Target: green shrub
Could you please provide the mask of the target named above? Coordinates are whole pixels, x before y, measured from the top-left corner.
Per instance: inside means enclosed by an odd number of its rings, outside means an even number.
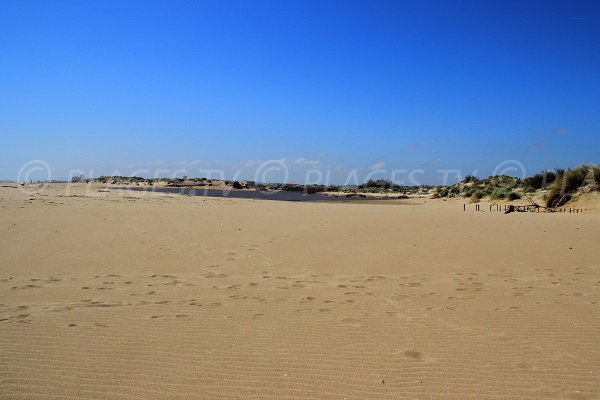
[[[453,197],[460,194],[460,188],[456,186],[452,186],[448,191],[448,195],[451,197]]]
[[[500,200],[505,199],[508,193],[506,189],[504,188],[498,188],[492,192],[490,197],[492,201],[493,200]]]
[[[555,169],[555,171],[543,171],[530,177],[525,178],[524,181],[525,183],[535,189],[543,189],[545,188],[554,182],[561,172],[565,170]]]
[[[445,187],[437,187],[432,196],[432,198],[440,198],[447,197],[448,195],[448,189]]]
[[[521,194],[517,193],[519,192],[511,191],[507,196],[508,200],[512,201],[517,200],[521,198]]]

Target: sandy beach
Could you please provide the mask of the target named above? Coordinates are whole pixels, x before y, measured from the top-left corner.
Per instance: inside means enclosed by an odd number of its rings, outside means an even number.
[[[600,214],[596,208],[581,214],[463,212],[462,202],[418,199],[388,203],[302,203],[152,194],[94,187],[52,185],[44,190],[0,187],[1,244],[0,267],[0,399],[213,399],[217,398],[362,399],[600,399],[600,260],[598,256]]]

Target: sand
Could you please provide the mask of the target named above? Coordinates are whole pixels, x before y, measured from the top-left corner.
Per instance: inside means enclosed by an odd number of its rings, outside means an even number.
[[[0,398],[120,399],[278,398],[299,399],[600,399],[600,259],[598,255],[600,213],[592,211],[580,214],[546,214],[463,212],[461,202],[410,199],[412,204],[303,203],[207,198],[133,192],[56,185],[29,195],[14,187],[0,187]]]

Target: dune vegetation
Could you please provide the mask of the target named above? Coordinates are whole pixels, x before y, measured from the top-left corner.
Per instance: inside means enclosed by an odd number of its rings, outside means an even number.
[[[582,191],[589,190],[597,190],[600,183],[600,165],[582,165],[572,169],[557,171],[555,178],[549,186],[545,199],[547,207],[554,207],[563,205],[569,201],[577,194]]]
[[[468,176],[461,182],[448,186],[439,186],[434,189],[432,198],[459,197],[470,198],[474,203],[485,198],[494,201],[506,200],[512,201],[536,194],[541,194],[546,202],[546,206],[553,207],[564,205],[580,192],[597,190],[600,183],[600,165],[581,165],[571,169],[562,169],[558,168],[548,171],[544,171],[523,179],[505,175],[491,176],[485,179],[479,179],[474,176]]]

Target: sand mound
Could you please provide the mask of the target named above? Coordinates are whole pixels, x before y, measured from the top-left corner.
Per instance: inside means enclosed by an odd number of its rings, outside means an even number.
[[[600,193],[597,191],[591,191],[587,190],[580,193],[573,197],[571,201],[565,205],[565,208],[573,208],[584,209],[591,212],[600,212]]]

